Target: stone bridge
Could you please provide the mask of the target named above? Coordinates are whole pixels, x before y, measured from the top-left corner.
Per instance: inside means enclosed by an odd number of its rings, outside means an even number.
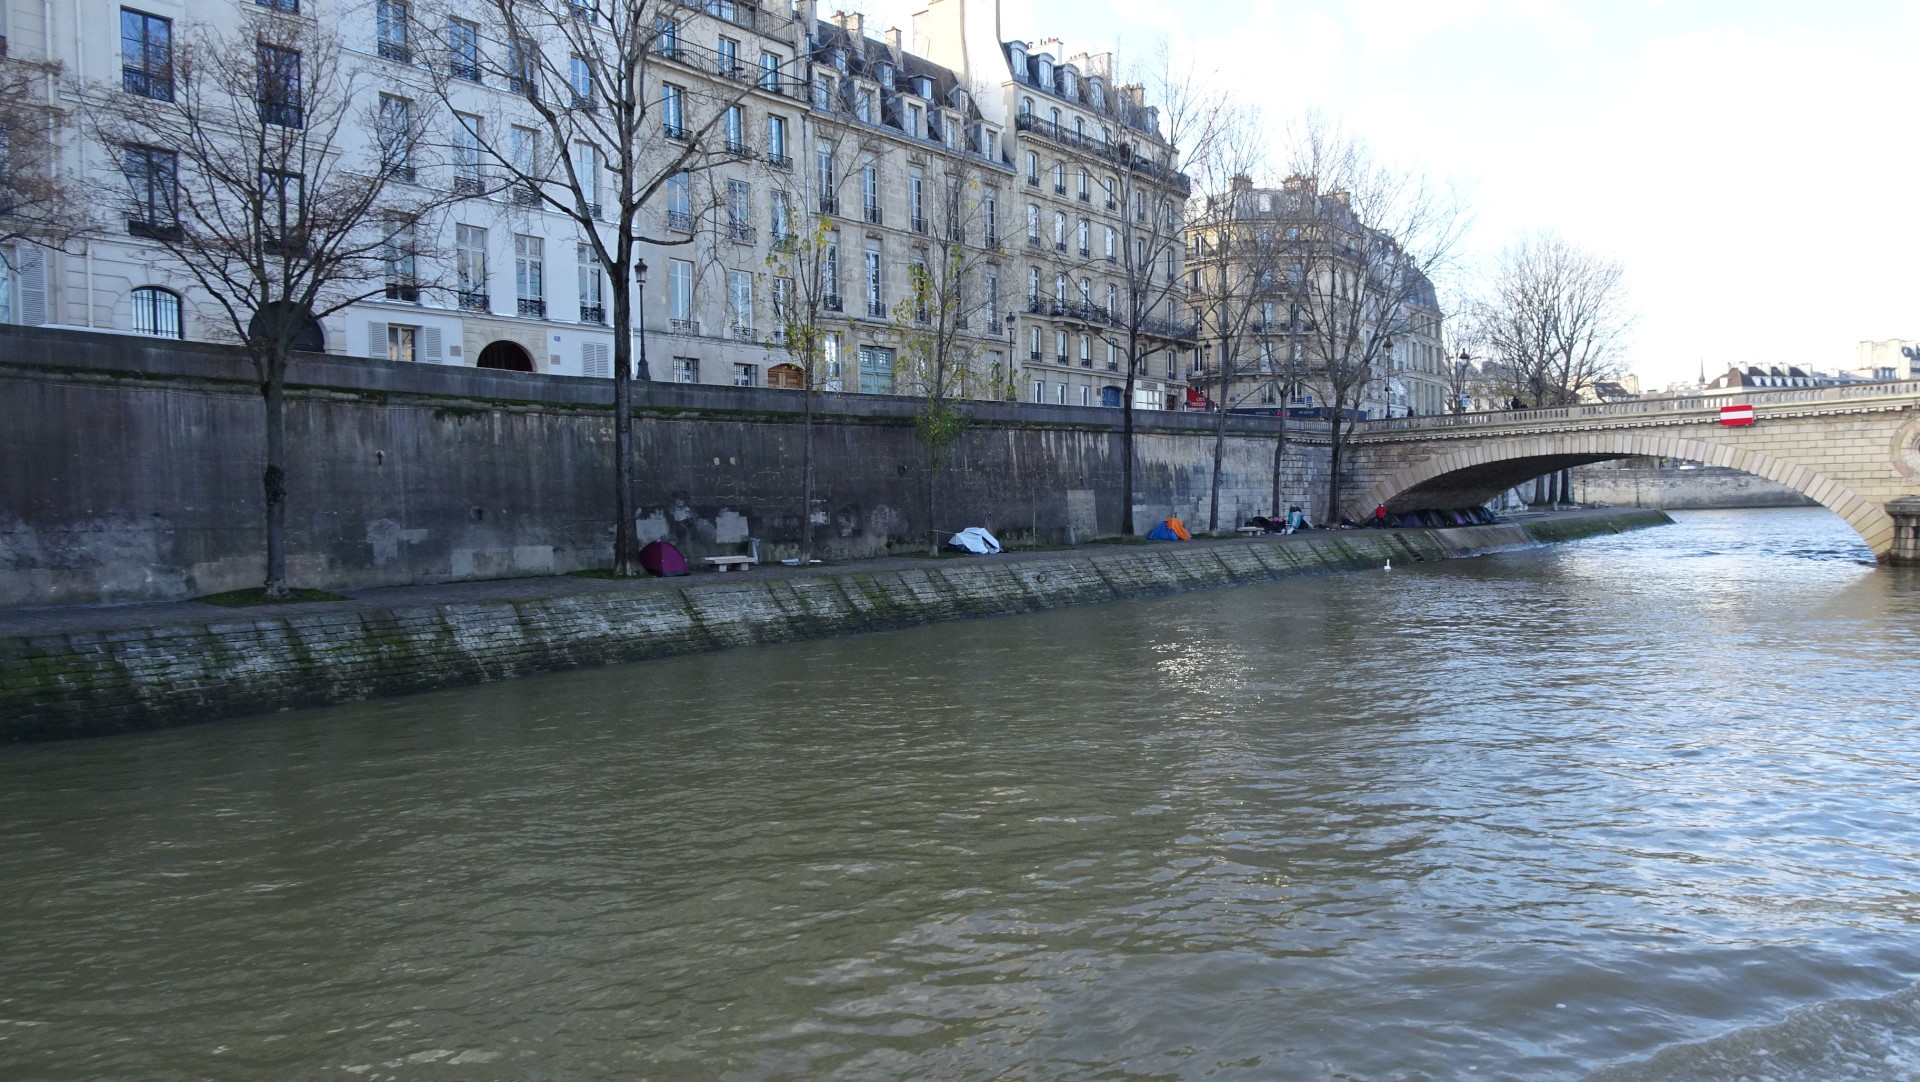
[[[1848,521],[1883,563],[1920,564],[1920,391],[1920,381],[1660,399],[1526,411],[1475,413],[1362,422],[1354,434],[1352,501],[1345,514],[1362,521],[1378,503],[1394,511],[1468,506],[1489,500],[1502,491],[1552,471],[1621,457],[1665,456],[1742,470],[1799,490]],[[1734,404],[1754,406],[1753,425],[1721,425],[1720,407]]]

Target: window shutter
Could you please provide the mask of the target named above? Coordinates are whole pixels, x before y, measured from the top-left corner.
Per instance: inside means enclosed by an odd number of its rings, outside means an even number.
[[[610,357],[610,348],[607,344],[585,343],[582,347],[582,369],[584,377],[607,378],[611,376]]]
[[[368,349],[367,356],[372,359],[387,359],[389,355],[388,340],[388,324],[384,322],[369,322],[368,327]]]
[[[41,325],[47,323],[47,278],[44,252],[36,246],[24,245],[18,249],[19,321],[28,325]]]
[[[420,355],[422,360],[429,363],[442,363],[442,333],[440,328],[434,327],[422,328],[420,340]]]

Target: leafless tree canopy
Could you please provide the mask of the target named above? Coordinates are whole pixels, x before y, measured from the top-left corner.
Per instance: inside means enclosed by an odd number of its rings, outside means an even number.
[[[71,179],[60,166],[57,150],[70,119],[66,111],[53,103],[60,65],[0,57],[0,259],[11,259],[13,244],[23,241],[58,247],[87,227],[83,204]]]
[[[1490,360],[1512,384],[1513,395],[1537,409],[1572,404],[1597,381],[1613,377],[1622,371],[1622,351],[1631,320],[1627,309],[1621,264],[1579,249],[1551,232],[1525,235],[1503,251],[1488,297],[1475,311],[1476,332],[1484,339]]]

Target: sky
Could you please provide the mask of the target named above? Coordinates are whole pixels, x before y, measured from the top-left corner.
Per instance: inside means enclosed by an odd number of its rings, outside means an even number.
[[[1634,324],[1625,363],[1651,389],[1738,364],[1852,368],[1859,340],[1920,339],[1920,0],[1208,0],[1002,0],[1002,34],[1023,41],[1061,37],[1068,52],[1186,53],[1228,92],[1258,104],[1278,146],[1285,128],[1314,110],[1367,141],[1377,156],[1456,187],[1470,215],[1457,263],[1440,281],[1443,296],[1472,293],[1504,245],[1526,230],[1552,230],[1584,249],[1623,263]],[[862,0],[869,27],[909,25],[917,0]]]

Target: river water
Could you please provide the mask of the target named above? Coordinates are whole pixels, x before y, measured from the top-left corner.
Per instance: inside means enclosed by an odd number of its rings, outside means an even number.
[[[0,750],[0,1079],[946,1079],[1920,1079],[1920,574],[1875,569],[1847,527],[1823,510],[1681,513],[1678,526],[1478,559],[662,661],[134,737]]]

